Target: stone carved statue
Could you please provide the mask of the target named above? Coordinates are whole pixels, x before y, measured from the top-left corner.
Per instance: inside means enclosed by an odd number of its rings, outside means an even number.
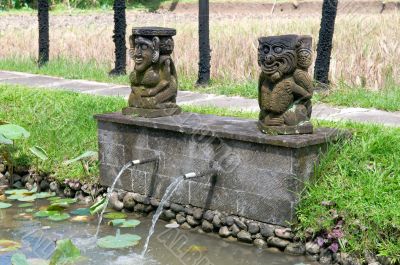
[[[268,134],[305,134],[314,132],[310,120],[312,109],[311,99],[313,92],[313,83],[308,71],[312,61],[312,36],[286,35],[282,36],[277,36],[263,37],[259,38],[258,63],[262,71],[260,75],[258,88],[260,112],[258,126],[261,131]]]
[[[174,43],[172,36],[176,35],[176,29],[153,27],[145,27],[143,28],[133,28],[133,33],[130,37],[130,46],[129,53],[135,63],[134,69],[130,75],[131,88],[132,90],[128,101],[129,107],[123,109],[123,114],[150,118],[157,117],[175,115],[181,113],[181,109],[177,106],[176,102],[178,81],[177,80],[177,75],[174,63],[171,57],[174,47]]]

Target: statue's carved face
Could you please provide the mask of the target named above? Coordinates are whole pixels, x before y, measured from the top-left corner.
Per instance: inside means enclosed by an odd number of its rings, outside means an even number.
[[[149,40],[141,37],[137,37],[139,38],[136,38],[134,44],[134,48],[133,59],[135,63],[135,70],[141,72],[145,71],[146,70],[150,67],[152,63],[152,59],[154,51],[153,43]]]
[[[292,73],[295,69],[297,64],[297,56],[296,47],[292,47],[277,38],[278,39],[271,39],[268,41],[260,41],[258,56],[258,61],[261,68],[263,72],[274,80],[280,79],[283,75]]]

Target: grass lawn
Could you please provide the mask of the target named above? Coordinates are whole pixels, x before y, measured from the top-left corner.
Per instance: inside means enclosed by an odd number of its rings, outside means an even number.
[[[51,60],[47,65],[41,68],[37,67],[34,59],[19,58],[7,59],[0,59],[0,69],[5,70],[18,71],[62,77],[69,79],[83,79],[111,83],[127,85],[129,81],[127,76],[112,77],[107,74],[111,70],[104,64],[99,64],[94,61],[82,62],[74,61],[61,58]],[[314,97],[314,103],[322,102],[338,106],[373,108],[389,111],[400,111],[400,85],[395,83],[393,80],[388,80],[386,87],[376,91],[359,87],[353,87],[341,82],[331,91],[320,93],[316,93]],[[196,81],[196,77],[184,77],[180,76],[180,90],[192,91],[204,93],[208,93],[231,96],[240,96],[250,98],[257,98],[257,80],[250,80],[243,82],[235,82],[228,80],[212,80],[211,86],[205,87],[197,87],[194,85]]]
[[[380,255],[387,256],[400,260],[400,211],[399,207],[400,195],[400,167],[397,160],[400,155],[400,129],[350,123],[342,123],[314,122],[316,126],[330,126],[350,129],[353,133],[353,139],[343,144],[332,145],[328,152],[322,160],[313,184],[308,184],[298,211],[299,223],[296,227],[300,230],[312,227],[316,231],[325,230],[330,231],[336,222],[332,216],[336,214],[344,219],[342,246],[348,252],[361,254],[366,250],[378,251]],[[39,145],[47,151],[52,159],[41,166],[46,170],[54,171],[59,178],[79,178],[82,172],[79,165],[67,167],[61,163],[87,150],[97,150],[96,124],[93,118],[93,114],[120,110],[126,103],[122,98],[98,97],[70,92],[28,89],[20,86],[0,85],[0,120],[4,120],[24,126],[31,132],[31,137],[25,142],[18,143],[25,152],[31,145]],[[232,112],[221,109],[184,107],[185,111],[252,118],[256,119],[257,113]],[[323,201],[333,202],[335,206],[327,207],[322,204]]]

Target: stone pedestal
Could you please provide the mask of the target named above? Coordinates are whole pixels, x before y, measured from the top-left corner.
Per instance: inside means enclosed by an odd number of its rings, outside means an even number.
[[[257,121],[253,120],[188,113],[167,117],[149,119],[140,117],[125,116],[119,113],[97,115],[100,159],[100,170],[101,184],[110,186],[121,168],[128,161],[158,156],[160,161],[157,173],[154,164],[140,165],[127,171],[117,184],[118,188],[154,197],[160,199],[174,177],[193,171],[203,171],[216,162],[223,168],[217,176],[209,176],[184,181],[173,196],[170,202],[221,211],[272,224],[285,225],[293,219],[300,192],[304,187],[304,182],[310,180],[322,151],[326,149],[328,143],[337,141],[342,134],[335,129],[325,128],[315,129],[313,134],[272,136],[264,134],[257,129]]]

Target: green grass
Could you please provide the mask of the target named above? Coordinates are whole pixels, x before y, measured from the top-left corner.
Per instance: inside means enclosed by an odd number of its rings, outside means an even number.
[[[4,58],[0,60],[0,69],[5,70],[18,71],[62,77],[69,79],[83,79],[118,84],[129,85],[128,76],[112,77],[108,75],[110,68],[105,64],[92,61],[83,62],[62,58],[57,58],[53,59],[44,67],[38,68],[34,58]],[[339,106],[353,107],[374,108],[389,111],[400,111],[400,84],[396,84],[389,75],[386,82],[387,86],[377,91],[360,87],[355,87],[347,85],[342,81],[333,89],[327,92],[316,93],[314,97],[314,103],[321,102]],[[257,80],[249,80],[242,82],[237,82],[230,80],[212,80],[210,86],[206,87],[195,87],[196,77],[192,76],[179,76],[179,89],[185,91],[190,91],[230,96],[240,96],[250,98],[257,98]]]
[[[350,123],[313,122],[317,126],[328,126],[350,129],[353,133],[352,140],[331,146],[322,160],[315,177],[315,183],[307,185],[301,204],[298,208],[299,230],[311,227],[316,231],[332,229],[335,223],[332,219],[332,214],[336,212],[345,220],[343,228],[347,242],[344,246],[346,251],[359,254],[367,250],[377,251],[382,255],[400,259],[400,211],[399,207],[400,195],[400,167],[397,160],[400,155],[400,129]],[[56,172],[58,179],[71,178],[82,178],[82,172],[79,165],[65,167],[62,162],[79,154],[86,150],[97,150],[96,122],[93,118],[94,114],[120,110],[126,103],[124,99],[109,97],[99,97],[62,91],[38,90],[2,84],[0,88],[0,120],[4,120],[24,126],[31,132],[31,136],[27,141],[19,143],[25,153],[30,146],[38,145],[44,148],[52,159],[41,166],[44,170]],[[257,119],[257,113],[234,111],[209,107],[195,107],[185,106],[186,111]],[[321,205],[323,201],[335,202],[335,206],[331,208]]]

